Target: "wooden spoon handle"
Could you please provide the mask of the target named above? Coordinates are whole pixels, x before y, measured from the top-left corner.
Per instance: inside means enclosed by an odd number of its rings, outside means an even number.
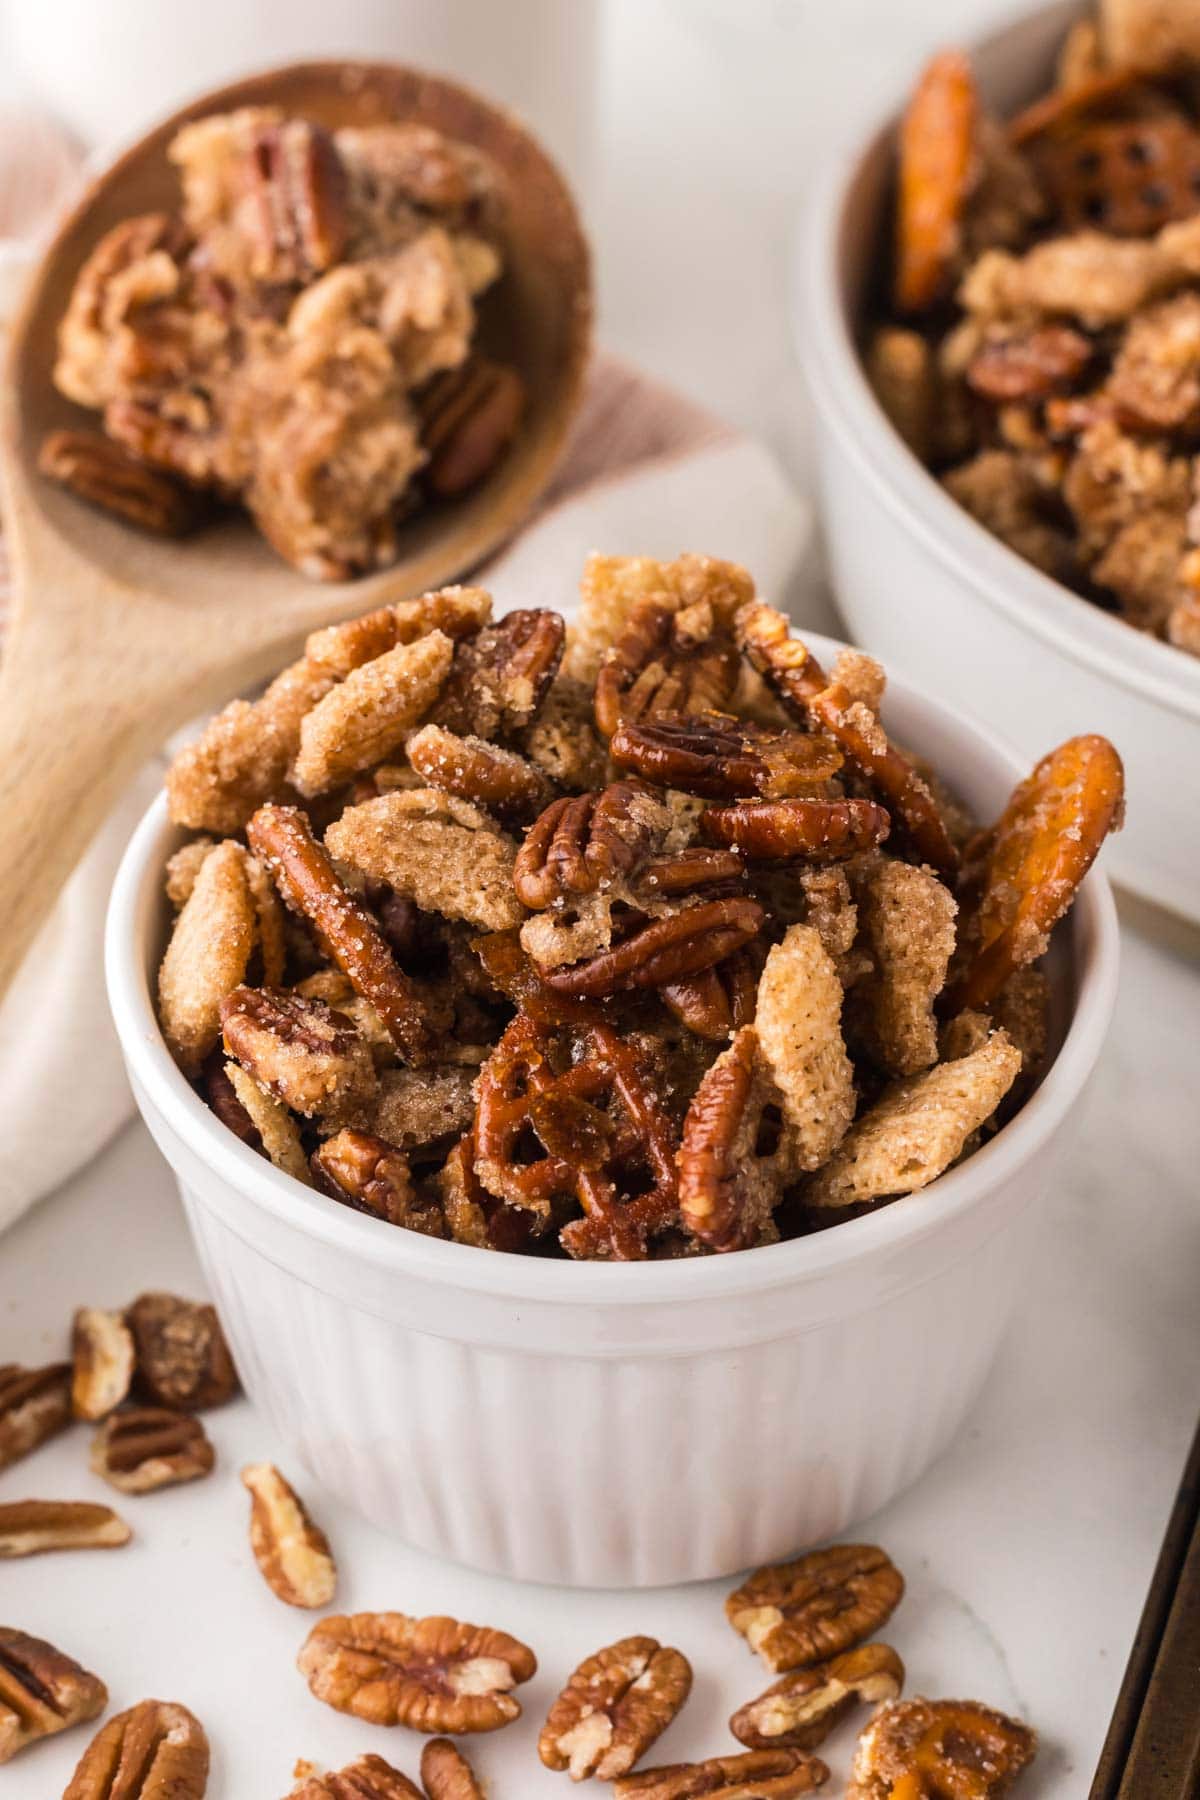
[[[72,870],[119,793],[170,727],[169,710],[161,705],[137,712],[113,688],[105,689],[105,671],[89,664],[86,646],[77,646],[74,657],[42,655],[36,633],[17,630],[6,648],[0,670],[0,762],[6,803],[0,810],[0,995],[1,999]],[[98,678],[87,679],[89,665]]]

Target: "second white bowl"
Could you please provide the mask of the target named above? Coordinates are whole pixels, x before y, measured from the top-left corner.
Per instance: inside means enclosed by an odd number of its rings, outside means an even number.
[[[795,1552],[868,1516],[919,1475],[955,1434],[990,1368],[1034,1250],[1039,1209],[1053,1190],[1070,1123],[1103,1041],[1116,987],[1117,935],[1112,898],[1101,874],[1090,875],[1051,955],[1061,1042],[1044,1081],[1017,1117],[982,1150],[925,1191],[805,1239],[726,1256],[634,1266],[546,1262],[429,1239],[338,1206],[275,1170],[216,1121],[172,1062],[156,1021],[152,988],[167,926],[162,869],[181,838],[159,800],[136,831],[113,889],[105,958],[111,1005],[139,1108],[177,1176],[194,1237],[247,1389],[284,1441],[326,1486],[382,1527],[416,1546],[496,1573],[548,1582],[628,1588],[708,1578]],[[995,814],[1022,768],[1016,758],[961,717],[895,681],[885,710],[899,737],[944,769],[981,817]],[[811,637],[817,655],[832,657],[839,646]]]

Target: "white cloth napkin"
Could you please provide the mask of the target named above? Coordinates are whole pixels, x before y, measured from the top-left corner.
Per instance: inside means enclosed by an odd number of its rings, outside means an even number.
[[[550,505],[479,577],[496,595],[498,609],[546,605],[570,612],[584,558],[591,550],[670,557],[686,550],[701,550],[745,563],[763,592],[784,600],[810,541],[810,514],[765,448],[736,436],[634,373],[611,363],[602,365],[555,494],[569,487],[572,469],[586,484]],[[132,1105],[104,995],[101,948],[105,907],[115,868],[133,826],[161,780],[161,765],[148,768],[122,799],[70,882],[0,1010],[0,1088],[6,1116],[5,1154],[0,1161],[0,1230],[95,1156],[131,1114]],[[610,431],[608,456],[597,452],[597,440]],[[626,465],[623,473],[599,474],[615,460]],[[640,405],[644,429],[631,428]]]

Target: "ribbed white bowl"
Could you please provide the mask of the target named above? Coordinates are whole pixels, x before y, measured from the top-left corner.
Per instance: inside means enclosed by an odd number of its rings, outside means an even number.
[[[1006,735],[1030,758],[1081,730],[1103,732],[1116,743],[1125,761],[1129,801],[1128,829],[1113,844],[1108,865],[1115,881],[1188,917],[1200,921],[1200,660],[1136,631],[1035,569],[980,526],[948,496],[900,440],[876,402],[862,369],[856,339],[873,286],[894,159],[895,113],[891,112],[844,155],[832,157],[815,182],[797,244],[795,275],[797,343],[816,414],[816,445],[825,527],[840,606],[857,638],[890,668],[910,673],[935,692],[952,694],[976,718]],[[977,45],[971,57],[988,98],[1005,114],[1043,90],[1067,24],[1084,9],[1078,0],[1058,0]]]
[[[161,871],[180,837],[157,802],[137,830],[113,889],[105,954],[111,1003],[140,1110],[180,1181],[189,1221],[248,1391],[323,1483],[378,1524],[418,1547],[519,1579],[601,1586],[651,1585],[711,1577],[786,1554],[864,1518],[921,1473],[955,1433],[988,1371],[1032,1254],[1039,1203],[1051,1193],[1070,1118],[1102,1043],[1115,992],[1118,931],[1104,878],[1091,875],[1052,959],[1063,1038],[1051,1070],[1021,1114],[982,1151],[927,1191],[808,1239],[720,1258],[629,1266],[547,1263],[427,1239],[337,1206],[274,1170],[217,1123],[174,1066],[157,1029],[151,991],[166,926]],[[900,738],[933,758],[984,816],[998,809],[1020,769],[1012,755],[955,714],[894,683],[887,712]],[[814,637],[818,655],[837,647]]]

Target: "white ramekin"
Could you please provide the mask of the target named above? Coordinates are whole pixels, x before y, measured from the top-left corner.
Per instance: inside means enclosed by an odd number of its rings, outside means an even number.
[[[709,1578],[794,1551],[868,1516],[921,1473],[953,1436],[987,1374],[1032,1255],[1037,1219],[1112,1011],[1118,956],[1115,910],[1103,875],[1091,874],[1051,956],[1063,1041],[1045,1080],[1015,1120],[970,1160],[926,1191],[807,1239],[713,1259],[629,1266],[544,1262],[431,1240],[341,1208],[274,1170],[217,1122],[175,1067],[156,1025],[151,989],[166,930],[163,863],[181,839],[159,800],[138,827],[113,887],[105,950],[110,1000],[136,1098],[147,1124],[178,1177],[189,1222],[247,1389],[284,1440],[324,1484],[379,1525],[420,1548],[515,1578],[593,1586],[642,1586]],[[886,711],[899,737],[933,759],[983,817],[995,813],[1022,768],[1016,756],[954,712],[894,682]],[[818,655],[837,647],[813,637]]]
[[[896,115],[893,111],[816,179],[798,239],[795,288],[798,344],[815,411],[815,435],[825,526],[839,603],[858,641],[935,692],[951,693],[973,715],[1011,739],[1030,757],[1077,731],[1105,732],[1126,761],[1129,802],[1127,829],[1112,847],[1108,869],[1121,884],[1188,917],[1200,920],[1200,661],[1136,631],[1034,569],[985,530],[945,494],[893,431],[865,380],[855,337],[864,300],[872,293],[891,174]],[[1053,54],[1080,6],[1069,0],[1040,10],[983,42],[971,54],[984,91],[996,106],[1009,112],[1047,84]]]

